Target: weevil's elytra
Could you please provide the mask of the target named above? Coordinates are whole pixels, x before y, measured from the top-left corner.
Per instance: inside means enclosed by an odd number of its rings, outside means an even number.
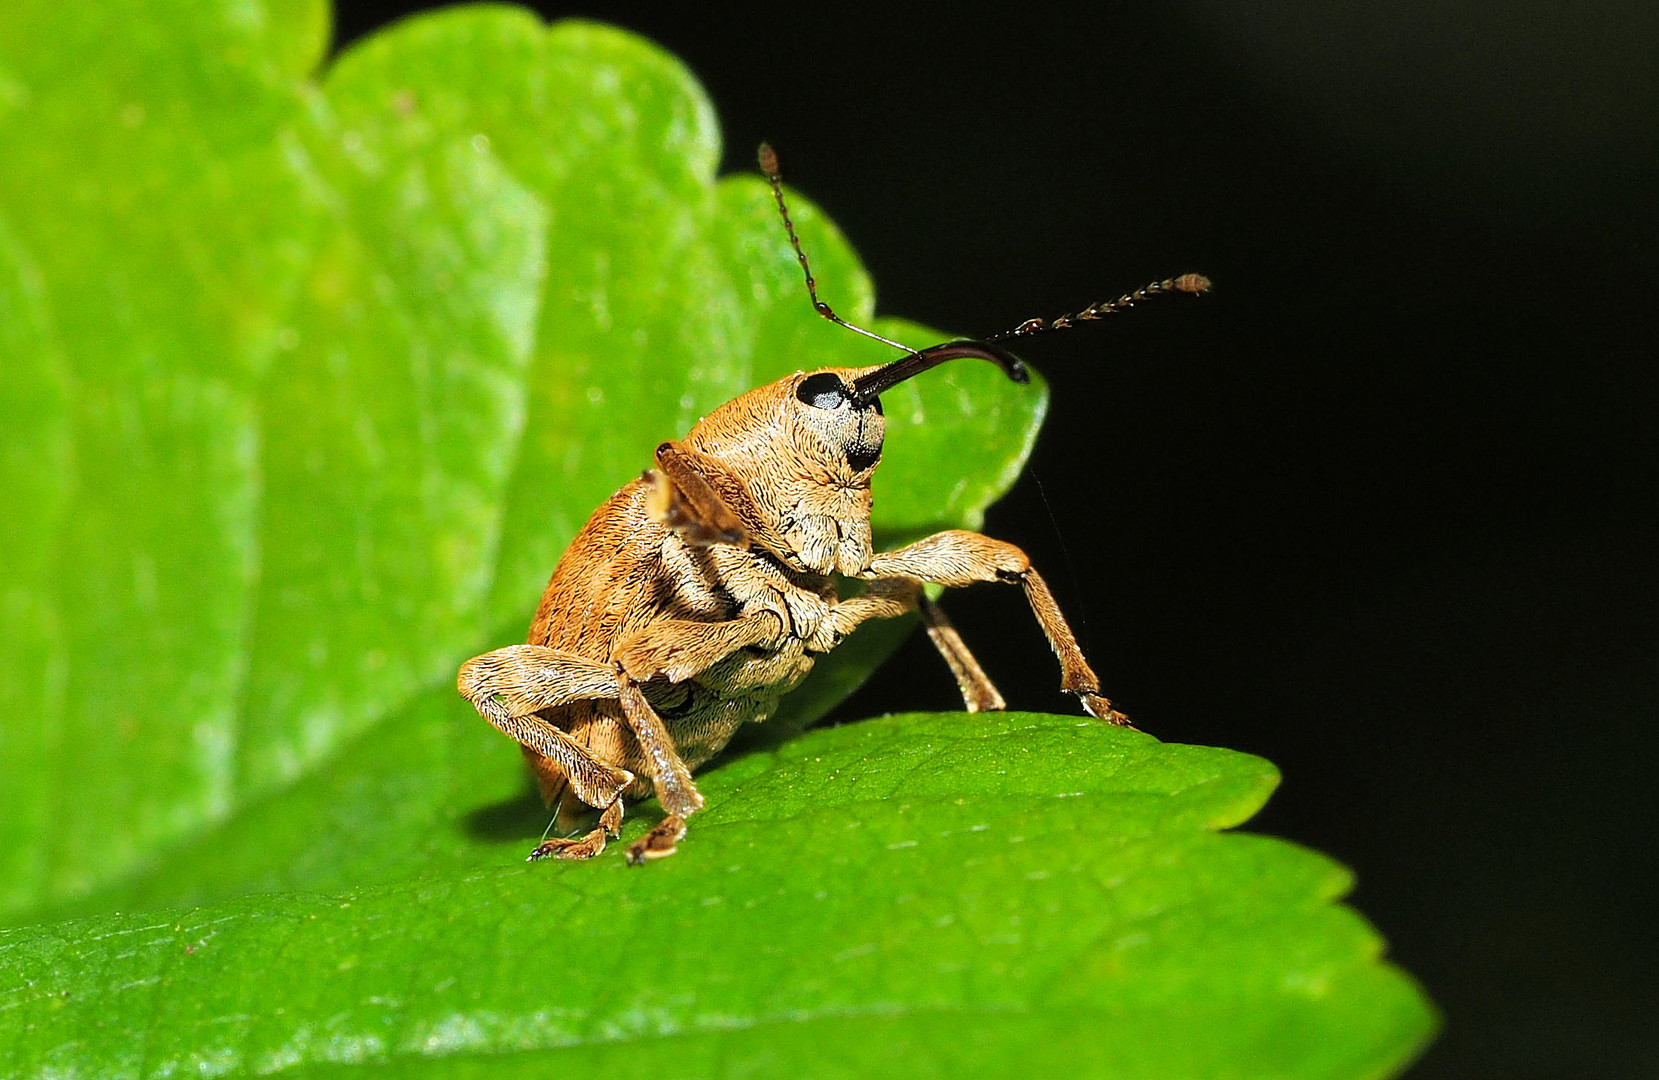
[[[1019,583],[1061,666],[1061,689],[1074,694],[1088,713],[1108,723],[1128,724],[1105,696],[1043,579],[1018,547],[976,533],[948,530],[891,552],[874,552],[870,536],[871,477],[879,465],[885,430],[880,393],[951,359],[987,359],[1018,383],[1028,381],[1024,364],[996,342],[1061,329],[1125,309],[1153,295],[1206,292],[1209,282],[1186,274],[1048,322],[1037,318],[989,339],[953,341],[916,352],[842,320],[822,301],[789,217],[774,154],[762,145],[760,158],[816,311],[840,325],[905,351],[888,365],[799,372],[746,393],[714,410],[681,439],[657,446],[655,467],[621,489],[592,515],[555,568],[524,643],[470,659],[459,671],[458,688],[486,720],[519,742],[546,802],[557,806],[560,829],[571,832],[589,808],[601,811],[596,827],[580,837],[544,840],[529,857],[592,858],[620,831],[625,801],[655,794],[667,816],[626,853],[633,864],[673,854],[691,815],[705,804],[690,774],[722,749],[743,722],[764,720],[824,655],[867,619],[895,617],[918,609],[931,639],[951,669],[969,712],[1002,709],[1005,702],[940,609],[921,592],[925,582],[954,588],[980,582]],[[858,594],[838,600],[836,576],[864,582]]]

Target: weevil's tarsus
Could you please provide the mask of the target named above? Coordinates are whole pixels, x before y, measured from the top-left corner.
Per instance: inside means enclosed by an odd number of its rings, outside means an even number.
[[[603,852],[607,843],[605,829],[597,828],[580,838],[565,838],[557,837],[545,839],[534,848],[526,858],[525,862],[536,862],[548,858],[555,858],[573,861],[583,861],[595,857]]]
[[[535,862],[550,857],[575,861],[590,859],[602,853],[606,847],[608,838],[619,836],[624,810],[624,802],[620,793],[601,814],[597,827],[580,838],[548,838],[545,834],[542,840],[526,858],[526,862]]]
[[[681,815],[669,814],[642,837],[628,846],[626,860],[629,865],[642,865],[647,861],[666,857],[675,853],[678,843],[686,834],[686,823]]]
[[[1145,300],[1159,295],[1180,294],[1198,295],[1208,292],[1213,286],[1207,277],[1193,272],[1152,283],[1112,300],[1099,302],[1074,313],[1049,320],[1037,318],[1028,319],[1012,329],[987,337],[985,342],[996,342],[1070,328],[1081,322],[1092,321],[1126,310]]]
[[[811,272],[808,259],[800,242],[787,207],[776,154],[769,145],[763,142],[759,147],[758,158],[761,170],[769,182],[789,240],[802,270],[805,282],[813,307],[818,314],[842,327],[905,352],[913,352],[910,347],[844,320],[825,302],[818,297],[816,281]]]

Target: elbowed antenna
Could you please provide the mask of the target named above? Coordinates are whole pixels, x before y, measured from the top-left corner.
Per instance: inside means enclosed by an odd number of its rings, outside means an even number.
[[[1022,361],[995,342],[1068,328],[1079,322],[1092,321],[1130,308],[1154,296],[1176,293],[1196,295],[1210,291],[1212,283],[1202,274],[1190,273],[1150,284],[1113,300],[1099,302],[1079,311],[1050,320],[1031,318],[1011,329],[980,340],[956,340],[918,351],[840,318],[827,303],[819,299],[807,257],[797,235],[785,201],[777,156],[769,144],[763,142],[758,149],[759,167],[768,180],[789,239],[798,260],[813,307],[823,317],[854,332],[904,351],[907,355],[853,381],[850,391],[857,405],[868,404],[887,389],[937,365],[954,359],[977,358],[995,362],[1015,383],[1029,383],[1029,375]]]
[[[807,257],[800,243],[786,205],[776,152],[764,141],[758,148],[758,161],[761,170],[769,182],[789,239],[801,268],[813,307],[821,316],[849,330],[907,352],[912,352],[910,347],[848,322],[837,315],[829,305],[818,298],[815,279],[811,273]]]
[[[986,342],[962,340],[949,342],[919,351],[848,322],[837,315],[827,303],[819,299],[807,257],[797,235],[786,204],[777,157],[770,145],[763,142],[758,149],[758,164],[769,182],[789,239],[802,271],[813,307],[822,316],[838,325],[901,350],[908,355],[854,381],[851,388],[854,404],[862,406],[872,401],[888,388],[946,361],[962,358],[981,358],[997,363],[1014,382],[1029,383],[1029,375],[1023,363],[1011,353]]]

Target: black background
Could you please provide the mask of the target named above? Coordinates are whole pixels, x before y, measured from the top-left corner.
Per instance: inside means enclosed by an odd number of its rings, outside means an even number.
[[[1649,4],[1364,4],[1277,0],[1246,5],[1017,5],[871,17],[778,5],[538,5],[544,15],[600,18],[645,34],[682,58],[711,92],[726,136],[725,171],[748,169],[763,137],[778,146],[789,182],[818,202],[848,234],[880,288],[879,309],[963,333],[988,333],[1191,269],[1213,276],[1217,292],[1200,302],[1172,301],[1021,349],[1054,386],[1053,410],[1029,471],[986,528],[1024,546],[1047,574],[1115,699],[1158,737],[1260,752],[1284,770],[1284,787],[1251,826],[1326,850],[1358,871],[1355,899],[1446,1013],[1446,1029],[1412,1077],[1619,1077],[1659,1075],[1659,960],[1647,886],[1655,859],[1656,572],[1654,515],[1659,208],[1659,18]],[[1065,711],[1054,664],[1016,591],[985,588],[949,598],[948,609],[1014,707]],[[837,715],[956,707],[949,675],[920,636]],[[337,48],[418,5],[339,3]]]

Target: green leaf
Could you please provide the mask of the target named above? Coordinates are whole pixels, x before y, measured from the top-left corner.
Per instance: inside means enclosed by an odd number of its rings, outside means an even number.
[[[547,28],[526,11],[477,7],[409,21],[351,51],[314,84],[326,11],[311,3],[178,3],[8,6],[0,37],[0,299],[9,369],[0,406],[7,442],[0,563],[13,568],[0,617],[6,786],[0,789],[0,916],[90,893],[285,789],[378,730],[418,693],[451,683],[460,659],[521,638],[550,569],[588,513],[650,462],[651,448],[745,388],[804,367],[875,362],[883,351],[813,315],[763,182],[756,175],[714,181],[717,137],[708,101],[677,62],[620,31],[576,22]],[[884,534],[974,522],[1023,462],[1045,405],[1042,388],[1011,385],[989,365],[959,365],[892,396],[900,411],[876,523]],[[825,291],[853,319],[871,318],[871,288],[843,239],[802,199],[796,215]],[[898,627],[837,658],[792,705],[798,727],[858,683],[895,641]],[[880,323],[922,344],[942,334]],[[946,443],[976,447],[944,469]]]
[[[714,179],[719,137],[704,95],[675,60],[618,30],[482,5],[415,18],[364,41],[319,76],[328,11],[312,0],[139,0],[90,6],[10,0],[0,18],[0,568],[0,922],[0,1075],[480,1073],[535,1076],[595,1069],[682,1075],[1032,1072],[1124,1076],[1378,1076],[1406,1062],[1433,1026],[1432,1010],[1359,917],[1334,903],[1350,883],[1343,869],[1280,840],[1217,833],[1254,813],[1277,779],[1267,762],[1055,716],[899,716],[788,738],[860,682],[909,626],[874,625],[839,648],[752,745],[702,775],[708,803],[675,859],[630,872],[615,846],[591,865],[522,864],[545,819],[515,751],[453,692],[460,660],[521,638],[549,570],[593,506],[650,462],[651,449],[727,398],[792,370],[877,362],[888,353],[815,317],[759,178]],[[941,527],[975,525],[1030,452],[1047,394],[962,363],[893,390],[874,523],[888,544]],[[872,286],[832,225],[795,195],[796,218],[824,292],[844,315],[919,345],[945,335],[873,314]],[[627,839],[655,818],[649,803],[630,812]]]
[[[299,872],[287,885],[335,888],[372,865],[385,844],[425,846],[426,874],[324,896],[301,892],[227,900],[189,911],[96,917],[0,935],[0,971],[12,1039],[0,1045],[4,1073],[312,1072],[321,1065],[375,1065],[416,1074],[564,1075],[612,1067],[690,1075],[805,1073],[812,1075],[995,1073],[1064,1067],[1068,1076],[1378,1076],[1403,1062],[1433,1021],[1412,983],[1376,960],[1381,941],[1353,912],[1331,903],[1351,881],[1342,867],[1280,840],[1212,832],[1248,818],[1277,782],[1269,763],[1229,751],[1168,745],[1080,717],[905,715],[818,731],[708,772],[702,783],[710,804],[673,860],[630,871],[615,844],[593,864],[522,864],[475,844],[470,860],[414,832],[370,828],[358,866]]]

